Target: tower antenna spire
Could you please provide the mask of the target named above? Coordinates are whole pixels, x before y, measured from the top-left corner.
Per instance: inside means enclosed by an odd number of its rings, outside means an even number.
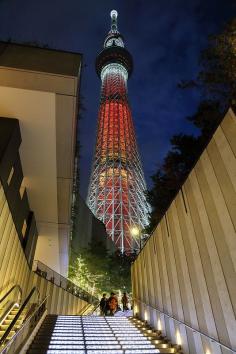
[[[118,28],[117,23],[118,12],[116,10],[112,10],[110,13],[111,19],[111,32],[114,33],[118,32]]]

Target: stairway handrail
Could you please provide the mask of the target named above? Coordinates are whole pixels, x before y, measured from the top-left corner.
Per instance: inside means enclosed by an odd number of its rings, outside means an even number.
[[[11,345],[11,343],[15,341],[15,339],[26,326],[39,310],[44,304],[47,300],[49,296],[48,294],[38,305],[36,309],[33,312],[26,320],[19,329],[6,344],[4,348],[2,349],[1,350],[0,354],[5,352],[4,351]]]
[[[209,336],[197,329],[192,327],[184,322],[167,313],[162,311],[157,308],[152,306],[152,305],[147,304],[144,302],[136,298],[133,298],[134,301],[144,304],[144,305],[153,309],[166,316],[183,325],[194,332],[196,332],[201,335],[214,342],[219,345],[225,349],[229,350],[234,353],[236,353],[236,350],[229,347],[213,337]]]
[[[0,339],[0,345],[2,345],[6,339],[16,323],[20,316],[23,311],[27,305],[31,298],[34,294],[36,292],[37,292],[39,297],[39,292],[37,288],[38,287],[33,287],[30,292],[26,299],[24,301],[22,305],[14,318],[9,326],[6,331]]]
[[[12,291],[16,288],[19,290],[21,297],[22,295],[22,290],[20,286],[21,285],[16,284],[15,285],[11,287],[8,291],[0,300],[0,304],[9,296]]]
[[[36,274],[50,281],[55,285],[61,288],[75,296],[91,304],[95,305],[99,303],[99,299],[89,293],[85,290],[81,288],[70,280],[70,279],[66,278],[40,261],[39,260],[35,260],[34,262],[34,266],[33,270]],[[52,275],[58,276],[60,280],[60,285],[58,285],[55,281],[55,277],[53,276],[51,279],[47,278],[47,272],[51,272],[53,274]],[[65,288],[61,285],[64,280],[69,286],[68,288]],[[78,291],[79,292],[72,292],[70,286]],[[46,273],[46,276],[42,274],[39,273]],[[42,266],[40,270],[40,265]],[[35,271],[34,269],[35,267],[36,269]]]
[[[89,307],[93,306],[94,305],[89,303],[87,304],[82,308],[82,312],[80,312],[80,316],[83,316],[86,311],[87,311]]]
[[[100,305],[100,303],[96,304],[98,305],[90,304],[86,306],[85,307],[81,313],[80,314],[81,316],[88,310],[90,306],[93,306],[94,307],[90,313],[89,311],[89,314],[86,315],[88,315],[91,313],[94,313]]]

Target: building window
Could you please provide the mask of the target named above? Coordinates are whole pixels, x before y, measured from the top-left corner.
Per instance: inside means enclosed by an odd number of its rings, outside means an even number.
[[[27,224],[25,219],[22,227],[22,234],[24,238],[26,233],[27,228]]]
[[[9,175],[7,180],[7,184],[10,185],[14,172],[14,167],[12,167]]]

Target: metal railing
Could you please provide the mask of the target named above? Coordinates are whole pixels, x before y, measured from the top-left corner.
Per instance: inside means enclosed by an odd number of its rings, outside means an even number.
[[[12,293],[15,289],[19,291],[20,297],[22,296],[22,292],[21,287],[17,284],[13,286],[7,291],[7,292],[0,300],[0,304],[4,302],[4,300],[6,300],[10,295],[11,297]]]
[[[100,303],[96,304],[98,305],[93,305],[93,306],[92,308],[90,303],[90,305],[85,307],[80,314],[81,315],[83,316],[86,312],[86,316],[89,316],[97,312],[99,307],[100,307]]]
[[[65,290],[75,296],[95,306],[99,303],[99,299],[90,294],[83,289],[78,286],[68,279],[64,277],[41,262],[36,260],[33,265],[33,271],[40,276],[51,282],[57,286]]]
[[[0,326],[10,312],[15,306],[19,307],[20,304],[22,299],[22,291],[21,287],[17,284],[16,284],[10,288],[2,297],[0,300],[0,305],[1,309],[0,314]]]
[[[35,287],[33,287],[26,299],[24,301],[16,315],[3,335],[0,339],[0,346],[3,345],[6,340],[16,324],[16,323],[20,317],[22,313],[26,307],[30,302],[31,298],[33,297],[36,292],[38,296],[38,302],[39,300],[39,293],[37,288]]]
[[[210,336],[191,326],[182,321],[167,313],[162,311],[157,308],[147,304],[142,301],[135,298],[133,298],[134,304],[135,302],[140,303],[147,307],[151,308],[156,311],[165,316],[184,326],[192,331],[194,332],[192,333],[197,333],[202,336],[219,346],[225,349],[230,351],[232,353],[236,353],[236,350],[232,348],[231,348],[224,344],[220,342],[215,338]]]
[[[46,302],[48,298],[48,296],[46,296],[38,305],[29,317],[25,320],[20,328],[6,344],[1,350],[0,348],[0,354],[13,353],[19,352],[18,350],[21,345],[25,342],[29,335],[38,323],[42,317],[46,310]],[[31,293],[32,293],[33,288],[27,298],[28,299],[29,298]]]

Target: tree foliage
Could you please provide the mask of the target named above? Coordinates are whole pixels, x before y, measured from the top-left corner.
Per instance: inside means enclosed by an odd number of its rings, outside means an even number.
[[[131,277],[130,270],[132,261],[136,258],[134,254],[130,255],[123,254],[118,251],[112,254],[109,253],[102,243],[93,243],[87,248],[81,248],[73,258],[75,260],[71,262],[69,273],[69,278],[79,286],[89,292],[99,296],[104,292],[108,292],[115,291],[116,293],[125,291],[131,293]]]
[[[198,89],[202,94],[202,99],[199,104],[195,113],[186,119],[198,128],[200,133],[197,137],[190,135],[182,134],[174,135],[171,139],[171,148],[164,159],[163,163],[152,177],[153,187],[147,193],[148,200],[152,207],[152,211],[150,215],[150,224],[146,231],[151,232],[164,214],[203,150],[222,119],[224,111],[230,106],[236,109],[236,18],[227,25],[221,34],[209,37],[209,44],[207,48],[203,50],[200,56],[200,70],[197,78],[181,82],[178,86],[183,89]]]
[[[198,75],[198,81],[201,85],[204,94],[208,94],[212,98],[219,101],[223,108],[230,106],[235,108],[236,104],[236,17],[230,22],[228,23],[222,33],[209,37],[209,45],[206,49],[202,51],[200,58],[201,69]]]

